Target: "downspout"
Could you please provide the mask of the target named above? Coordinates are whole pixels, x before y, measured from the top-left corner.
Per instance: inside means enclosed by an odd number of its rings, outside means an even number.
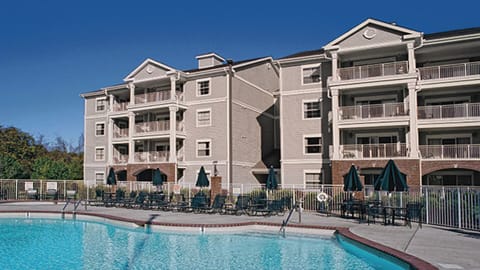
[[[233,61],[229,59],[227,62],[228,66],[225,71],[227,76],[227,189],[229,194],[233,194],[233,183],[232,172],[233,168],[232,159],[233,161],[232,146],[232,115],[232,77],[234,76]]]

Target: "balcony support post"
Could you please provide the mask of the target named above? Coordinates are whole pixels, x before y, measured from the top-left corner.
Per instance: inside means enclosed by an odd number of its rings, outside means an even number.
[[[410,152],[409,154],[410,158],[419,158],[418,153],[419,150],[418,147],[419,140],[418,139],[417,114],[417,99],[416,88],[415,83],[409,83],[408,85],[409,97],[408,95],[409,105],[409,118],[410,122],[409,129],[409,146]]]
[[[135,104],[135,85],[133,83],[129,83],[128,86],[128,87],[130,90],[130,104]]]
[[[134,162],[135,148],[135,140],[134,142],[133,137],[135,126],[135,115],[133,112],[129,112],[128,114],[129,118],[128,134],[129,138],[128,149],[128,163],[132,163]]]
[[[337,81],[339,79],[338,76],[338,71],[339,73],[338,66],[338,55],[336,49],[335,51],[331,51],[332,65],[332,79],[333,81]]]
[[[410,74],[412,74],[416,73],[416,64],[414,46],[414,41],[407,43],[408,55],[408,70]]]
[[[107,140],[108,144],[107,145],[108,161],[108,165],[112,165],[113,163],[113,148],[114,148],[112,144],[113,132],[114,123],[113,119],[109,117],[107,121],[107,124],[105,129],[107,133]]]
[[[339,93],[338,89],[331,89],[332,95],[332,133],[333,141],[332,139],[333,145],[333,159],[335,160],[340,158],[340,137],[338,125],[339,117],[338,113],[339,103]]]
[[[169,162],[174,163],[175,169],[174,168],[173,182],[177,182],[177,159],[176,155],[177,151],[176,142],[176,116],[178,109],[177,105],[173,105],[169,107],[170,116],[169,143],[170,144],[169,149]]]

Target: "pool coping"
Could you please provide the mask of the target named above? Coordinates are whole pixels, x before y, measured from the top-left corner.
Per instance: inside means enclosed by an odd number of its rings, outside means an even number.
[[[198,223],[179,223],[152,221],[143,221],[136,219],[104,214],[79,211],[63,211],[29,210],[1,210],[0,214],[15,213],[23,213],[52,214],[79,215],[102,218],[122,222],[130,223],[143,227],[146,225],[183,228],[198,228],[203,231],[206,228],[226,228],[239,227],[256,226],[281,227],[281,223],[258,221],[253,221],[229,223],[204,224]],[[426,261],[417,257],[387,246],[357,235],[352,232],[347,227],[333,226],[307,225],[297,224],[290,224],[286,227],[289,228],[323,230],[330,230],[347,238],[396,258],[407,263],[412,269],[433,270],[438,270],[438,268]]]

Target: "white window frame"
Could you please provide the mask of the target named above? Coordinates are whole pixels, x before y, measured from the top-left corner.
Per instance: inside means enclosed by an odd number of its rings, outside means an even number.
[[[97,146],[99,147],[95,147],[95,151],[94,158],[95,161],[105,161],[106,151],[105,152],[105,147],[103,146]],[[97,159],[97,149],[103,149],[103,159]]]
[[[212,140],[210,139],[198,139],[200,140],[196,140],[196,150],[195,148],[196,153],[196,157],[199,158],[204,158],[211,157],[212,155]],[[203,143],[204,142],[208,142],[209,144],[209,155],[201,156],[198,155],[199,151],[199,143]]]
[[[302,119],[305,120],[317,120],[322,118],[322,100],[321,98],[319,99],[308,99],[302,100]],[[317,117],[305,118],[305,103],[313,103],[311,102],[316,102],[320,103],[320,117]]]
[[[200,109],[196,110],[196,127],[204,127],[211,126],[212,124],[212,117],[211,108],[206,108],[204,109]],[[209,112],[209,120],[208,124],[203,124],[205,125],[200,124],[198,114],[202,112]]]
[[[322,155],[322,154],[324,150],[323,143],[323,139],[321,135],[322,134],[310,134],[306,135],[303,135],[303,154],[308,156],[315,155]],[[306,150],[306,138],[320,138],[320,152],[318,153],[307,153]]]
[[[196,80],[196,97],[201,97],[210,96],[212,91],[212,87],[211,78],[206,78],[208,79],[200,79]],[[199,84],[202,82],[208,82],[209,84],[209,89],[208,94],[200,94],[200,89]]]
[[[307,182],[306,175],[309,174],[320,174],[320,180],[319,185],[322,185],[323,179],[324,177],[322,173],[322,170],[314,170],[310,169],[308,170],[303,170],[303,183],[305,187],[307,186]]]
[[[99,97],[101,98],[96,98],[95,101],[95,112],[103,112],[107,111],[108,104],[107,103],[107,98],[105,97]],[[104,109],[102,110],[98,110],[98,101],[101,100],[105,101]]]
[[[303,65],[301,67],[301,85],[317,85],[322,83],[322,67],[321,63],[319,63],[315,64]],[[317,82],[305,83],[304,78],[304,69],[310,69],[313,68],[320,68],[320,75],[319,82]]]
[[[95,122],[95,137],[101,137],[105,136],[106,132],[106,126],[105,122]],[[99,124],[103,124],[103,133],[102,135],[98,135],[97,132],[97,125],[101,125]]]
[[[104,171],[96,171],[94,172],[95,176],[95,183],[99,182],[101,181],[97,180],[97,176],[98,174],[102,174],[103,176],[102,182],[105,183],[105,175],[106,175]]]

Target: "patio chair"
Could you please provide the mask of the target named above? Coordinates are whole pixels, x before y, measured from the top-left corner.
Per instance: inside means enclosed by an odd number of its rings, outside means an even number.
[[[229,214],[242,215],[240,214],[247,213],[249,209],[250,200],[250,196],[246,195],[239,195],[237,198],[237,200],[234,207],[232,208],[226,208],[224,213]]]
[[[169,211],[185,211],[188,207],[188,203],[185,199],[185,198],[184,194],[173,194],[170,196],[170,200],[166,206],[162,208],[162,210]]]
[[[202,192],[198,192],[192,199],[190,207],[185,211],[189,212],[200,213],[206,210],[208,206],[207,198],[205,194]]]
[[[112,198],[110,193],[109,196],[106,196],[105,205],[105,207],[111,207],[115,206],[116,207],[123,206],[125,203],[125,191],[121,189],[117,189],[115,193],[115,197],[113,198]]]
[[[159,209],[167,207],[168,203],[166,200],[166,197],[164,193],[162,192],[153,192],[148,195],[148,208],[151,209]]]
[[[366,204],[366,212],[367,224],[371,224],[370,223],[371,220],[374,224],[375,223],[377,218],[382,218],[384,215],[384,213],[382,201],[378,201],[368,201]]]
[[[50,199],[54,200],[58,200],[58,193],[56,189],[48,189],[46,192],[45,197],[47,200]]]
[[[419,202],[414,202],[416,203],[407,203],[406,208],[406,217],[405,217],[407,225],[411,228],[411,224],[412,220],[414,221],[418,221],[420,229],[422,226],[422,214],[423,204]]]
[[[283,199],[277,199],[279,200],[275,200],[267,201],[266,206],[265,208],[252,208],[249,213],[249,214],[254,215],[261,214],[264,216],[270,216],[275,215],[284,214],[284,203]]]
[[[35,189],[29,189],[26,191],[27,199],[33,200],[37,200],[39,199],[37,190]]]
[[[142,191],[138,193],[138,194],[133,202],[126,204],[126,207],[129,208],[140,209],[144,209],[148,208],[147,195],[148,195],[146,192]]]
[[[103,199],[104,197],[104,191],[101,189],[95,189],[95,198],[88,201],[88,204],[91,206],[104,206],[105,204]]]
[[[219,195],[216,195],[211,207],[207,207],[205,210],[206,213],[211,213],[209,214],[218,213],[223,213],[221,212],[225,211],[225,203],[227,196],[218,194]]]

